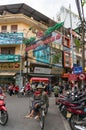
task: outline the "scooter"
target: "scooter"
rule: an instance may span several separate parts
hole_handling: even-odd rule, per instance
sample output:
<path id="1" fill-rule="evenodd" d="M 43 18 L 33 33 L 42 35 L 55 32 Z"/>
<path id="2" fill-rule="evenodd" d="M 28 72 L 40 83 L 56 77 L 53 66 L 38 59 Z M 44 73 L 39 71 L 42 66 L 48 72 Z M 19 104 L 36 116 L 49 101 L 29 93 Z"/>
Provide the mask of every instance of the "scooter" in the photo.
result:
<path id="1" fill-rule="evenodd" d="M 77 101 L 75 100 L 76 101 L 72 100 L 74 101 L 66 99 L 60 101 L 61 104 L 59 105 L 59 109 L 64 117 L 67 118 L 67 108 L 72 107 L 74 107 L 79 106 L 85 102 L 86 102 L 86 98 L 82 98 L 80 101 L 77 97 Z"/>
<path id="2" fill-rule="evenodd" d="M 73 108 L 69 107 L 71 108 L 67 108 L 67 110 L 70 116 L 69 117 L 69 123 L 72 130 L 86 130 L 86 107 L 83 103 L 83 105 L 76 107 L 71 107 Z"/>
<path id="3" fill-rule="evenodd" d="M 4 94 L 0 94 L 0 124 L 4 126 L 4 124 L 5 126 L 8 120 L 8 114 L 7 110 L 4 99 L 5 97 L 5 95 Z"/>

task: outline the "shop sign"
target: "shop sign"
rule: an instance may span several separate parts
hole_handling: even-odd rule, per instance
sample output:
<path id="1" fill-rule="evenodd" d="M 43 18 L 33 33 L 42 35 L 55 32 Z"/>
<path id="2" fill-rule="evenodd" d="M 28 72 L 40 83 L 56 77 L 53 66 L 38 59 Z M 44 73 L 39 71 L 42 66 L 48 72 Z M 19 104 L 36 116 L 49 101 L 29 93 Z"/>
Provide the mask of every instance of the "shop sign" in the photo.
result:
<path id="1" fill-rule="evenodd" d="M 63 36 L 62 39 L 63 46 L 68 47 L 66 48 L 70 48 L 70 38 L 69 38 L 65 36 Z"/>
<path id="2" fill-rule="evenodd" d="M 51 74 L 62 74 L 63 72 L 63 68 L 57 67 L 59 68 L 52 68 L 51 70 Z"/>
<path id="3" fill-rule="evenodd" d="M 12 55 L 6 54 L 8 55 L 1 54 L 0 57 L 0 62 L 20 62 L 20 55 Z"/>
<path id="4" fill-rule="evenodd" d="M 0 66 L 0 70 L 8 70 L 6 71 L 11 70 L 19 70 L 20 68 L 20 63 L 1 63 Z"/>
<path id="5" fill-rule="evenodd" d="M 77 79 L 77 75 L 75 74 L 69 74 L 68 80 L 71 81 L 73 80 L 74 81 L 78 80 Z"/>
<path id="6" fill-rule="evenodd" d="M 71 68 L 71 67 L 72 63 L 71 65 L 72 59 L 71 58 L 71 54 L 67 52 L 63 52 L 64 60 L 64 67 L 67 68 L 65 67 L 70 68 Z"/>
<path id="7" fill-rule="evenodd" d="M 76 74 L 82 73 L 83 70 L 82 67 L 74 67 L 73 69 L 73 73 Z"/>
<path id="8" fill-rule="evenodd" d="M 39 46 L 44 45 L 48 45 L 46 44 L 51 43 L 55 41 L 60 39 L 62 37 L 61 34 L 58 33 L 57 35 L 50 37 L 42 41 L 42 40 L 33 45 L 31 45 L 31 46 L 26 48 L 26 52 L 27 51 L 37 48 Z"/>
<path id="9" fill-rule="evenodd" d="M 22 44 L 23 40 L 23 33 L 0 33 L 0 45 L 6 44 L 4 45 L 11 44 Z"/>
<path id="10" fill-rule="evenodd" d="M 51 69 L 49 68 L 35 67 L 34 69 L 34 73 L 47 74 L 51 74 Z"/>

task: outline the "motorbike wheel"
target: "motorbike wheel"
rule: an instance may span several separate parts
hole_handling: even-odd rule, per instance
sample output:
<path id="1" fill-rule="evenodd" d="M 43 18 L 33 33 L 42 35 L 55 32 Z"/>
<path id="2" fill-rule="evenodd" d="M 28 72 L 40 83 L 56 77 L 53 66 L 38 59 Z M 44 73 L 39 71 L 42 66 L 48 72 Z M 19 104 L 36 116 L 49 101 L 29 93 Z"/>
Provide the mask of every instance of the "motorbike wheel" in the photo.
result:
<path id="1" fill-rule="evenodd" d="M 76 125 L 77 120 L 78 122 L 79 116 L 80 115 L 72 115 L 70 119 L 69 118 L 69 123 L 72 130 L 79 130 L 75 127 Z"/>
<path id="2" fill-rule="evenodd" d="M 61 111 L 62 115 L 66 118 L 64 119 L 67 119 L 66 115 L 67 117 L 67 111 L 66 106 L 63 105 L 61 109 Z"/>
<path id="3" fill-rule="evenodd" d="M 61 110 L 63 106 L 63 104 L 59 104 L 59 107 L 58 107 L 61 113 Z"/>
<path id="4" fill-rule="evenodd" d="M 48 112 L 48 107 L 46 105 L 45 112 L 45 116 Z"/>
<path id="5" fill-rule="evenodd" d="M 44 128 L 45 117 L 42 115 L 40 117 L 40 124 L 41 130 L 45 129 Z"/>
<path id="6" fill-rule="evenodd" d="M 24 93 L 23 92 L 21 93 L 20 91 L 17 95 L 18 98 L 23 97 L 24 97 Z"/>
<path id="7" fill-rule="evenodd" d="M 0 123 L 1 125 L 5 125 L 7 123 L 8 119 L 8 115 L 7 111 L 1 110 L 0 113 Z"/>

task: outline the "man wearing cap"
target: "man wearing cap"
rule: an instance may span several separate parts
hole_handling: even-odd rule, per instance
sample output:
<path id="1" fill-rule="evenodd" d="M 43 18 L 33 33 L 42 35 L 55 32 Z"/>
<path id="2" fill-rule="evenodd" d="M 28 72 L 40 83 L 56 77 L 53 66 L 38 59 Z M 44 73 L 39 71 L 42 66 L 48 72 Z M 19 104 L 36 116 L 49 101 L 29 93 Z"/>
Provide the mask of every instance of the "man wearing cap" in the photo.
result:
<path id="1" fill-rule="evenodd" d="M 48 96 L 44 90 L 45 87 L 42 86 L 42 84 L 38 84 L 37 89 L 37 96 L 35 91 L 34 97 L 34 101 L 32 103 L 32 109 L 30 114 L 26 116 L 26 118 L 30 118 L 34 116 L 34 112 L 38 111 L 38 110 L 42 105 L 46 104 L 48 106 L 49 105 L 49 101 Z M 36 119 L 40 116 L 38 115 L 34 118 Z"/>

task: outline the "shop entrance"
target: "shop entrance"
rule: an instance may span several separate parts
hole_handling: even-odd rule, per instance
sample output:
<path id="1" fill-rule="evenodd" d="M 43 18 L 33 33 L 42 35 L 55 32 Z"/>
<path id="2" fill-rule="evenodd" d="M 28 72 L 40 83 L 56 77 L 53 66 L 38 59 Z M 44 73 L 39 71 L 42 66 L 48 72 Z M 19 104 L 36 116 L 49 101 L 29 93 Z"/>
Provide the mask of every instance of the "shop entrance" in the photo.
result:
<path id="1" fill-rule="evenodd" d="M 13 76 L 0 76 L 0 86 L 5 90 L 7 86 L 11 83 L 15 84 L 15 78 L 14 80 Z"/>

